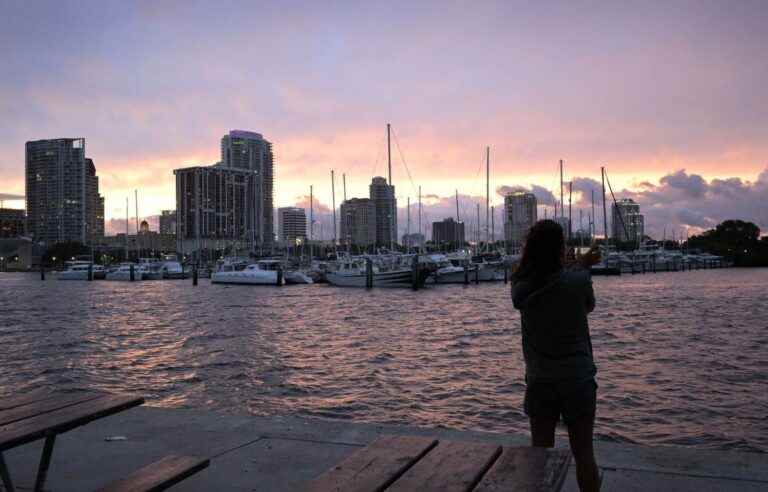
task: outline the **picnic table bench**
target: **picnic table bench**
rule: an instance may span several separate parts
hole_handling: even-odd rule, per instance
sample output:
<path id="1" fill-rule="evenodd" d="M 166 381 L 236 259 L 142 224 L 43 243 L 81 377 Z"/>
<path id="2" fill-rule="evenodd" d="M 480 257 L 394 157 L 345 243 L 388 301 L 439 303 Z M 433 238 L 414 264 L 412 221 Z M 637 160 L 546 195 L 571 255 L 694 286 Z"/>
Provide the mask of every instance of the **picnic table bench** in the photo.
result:
<path id="1" fill-rule="evenodd" d="M 556 492 L 562 487 L 567 471 L 570 455 L 569 451 L 529 447 L 508 447 L 495 444 L 461 441 L 446 441 L 414 436 L 382 436 L 366 447 L 356 452 L 309 483 L 305 489 L 309 492 L 369 492 L 386 490 L 396 492 L 416 491 L 425 492 L 505 491 Z"/>
<path id="2" fill-rule="evenodd" d="M 37 391 L 32 393 L 0 401 L 0 478 L 6 492 L 15 492 L 11 477 L 3 456 L 4 452 L 19 446 L 45 438 L 33 491 L 42 491 L 46 480 L 56 439 L 59 435 L 98 419 L 112 415 L 145 403 L 143 398 L 130 395 L 119 395 L 101 392 L 85 392 L 70 394 L 53 393 L 46 391 Z M 208 460 L 194 457 L 171 456 L 147 466 L 126 479 L 114 483 L 103 490 L 136 491 L 162 490 L 184 478 L 208 466 Z"/>

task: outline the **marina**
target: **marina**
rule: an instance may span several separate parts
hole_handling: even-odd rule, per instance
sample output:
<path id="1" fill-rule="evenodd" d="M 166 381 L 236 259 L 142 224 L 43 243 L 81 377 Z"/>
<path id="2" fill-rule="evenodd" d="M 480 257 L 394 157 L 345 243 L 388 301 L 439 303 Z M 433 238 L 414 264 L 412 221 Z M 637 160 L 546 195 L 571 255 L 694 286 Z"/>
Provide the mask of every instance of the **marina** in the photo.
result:
<path id="1" fill-rule="evenodd" d="M 406 289 L 349 289 L 326 284 L 298 285 L 283 288 L 212 284 L 203 278 L 195 288 L 190 281 L 94 282 L 41 282 L 36 274 L 4 273 L 0 275 L 1 345 L 17 348 L 0 356 L 0 391 L 28 391 L 47 385 L 73 391 L 88 387 L 147 396 L 148 405 L 256 415 L 296 415 L 398 425 L 443 426 L 454 429 L 523 434 L 529 431 L 522 407 L 524 387 L 518 313 L 511 306 L 509 285 L 502 282 L 430 285 L 416 292 Z M 767 269 L 728 268 L 593 278 L 598 306 L 589 319 L 599 374 L 597 440 L 631 444 L 680 446 L 714 450 L 768 452 L 768 430 L 765 426 L 765 321 L 768 316 L 761 294 L 768 279 Z M 61 297 L 77 301 L 56 304 Z"/>

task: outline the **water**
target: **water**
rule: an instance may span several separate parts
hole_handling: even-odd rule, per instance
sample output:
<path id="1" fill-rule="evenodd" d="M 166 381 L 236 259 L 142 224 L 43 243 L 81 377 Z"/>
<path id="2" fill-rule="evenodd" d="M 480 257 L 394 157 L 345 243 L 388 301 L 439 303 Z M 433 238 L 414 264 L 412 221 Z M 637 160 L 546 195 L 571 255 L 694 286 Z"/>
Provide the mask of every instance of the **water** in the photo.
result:
<path id="1" fill-rule="evenodd" d="M 74 390 L 88 388 L 139 393 L 156 406 L 205 408 L 228 413 L 293 414 L 360 421 L 522 433 L 529 431 L 522 407 L 524 389 L 518 313 L 512 308 L 507 285 L 437 286 L 422 291 L 341 289 L 325 285 L 264 287 L 210 285 L 205 279 L 194 289 L 189 280 L 133 283 L 40 281 L 36 275 L 0 273 L 0 396 L 45 386 Z M 768 452 L 768 354 L 766 350 L 768 269 L 731 269 L 594 278 L 598 307 L 590 318 L 600 386 L 596 430 L 599 439 L 636 443 L 685 445 L 706 448 Z"/>

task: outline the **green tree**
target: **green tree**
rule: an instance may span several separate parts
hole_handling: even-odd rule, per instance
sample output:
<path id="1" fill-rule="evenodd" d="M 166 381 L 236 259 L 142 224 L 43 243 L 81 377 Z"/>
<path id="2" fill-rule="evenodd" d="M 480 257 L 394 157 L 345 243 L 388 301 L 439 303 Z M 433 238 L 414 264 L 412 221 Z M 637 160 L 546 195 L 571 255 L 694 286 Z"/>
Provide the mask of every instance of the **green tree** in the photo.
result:
<path id="1" fill-rule="evenodd" d="M 768 242 L 760 240 L 760 228 L 753 223 L 740 220 L 726 220 L 711 230 L 706 231 L 700 235 L 691 237 L 688 242 L 688 248 L 699 249 L 706 252 L 726 257 L 731 260 L 738 266 L 768 266 Z"/>

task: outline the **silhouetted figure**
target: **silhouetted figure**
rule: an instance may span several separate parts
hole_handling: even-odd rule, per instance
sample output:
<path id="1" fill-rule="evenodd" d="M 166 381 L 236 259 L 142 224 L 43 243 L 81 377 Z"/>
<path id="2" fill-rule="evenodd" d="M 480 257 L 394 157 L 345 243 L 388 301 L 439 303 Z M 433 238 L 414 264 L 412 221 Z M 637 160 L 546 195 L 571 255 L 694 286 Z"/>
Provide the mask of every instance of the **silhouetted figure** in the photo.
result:
<path id="1" fill-rule="evenodd" d="M 594 249 L 574 262 L 566 263 L 566 251 L 563 231 L 560 225 L 550 220 L 543 220 L 535 224 L 529 232 L 519 266 L 513 276 L 512 296 L 514 307 L 521 311 L 522 344 L 526 368 L 526 391 L 524 405 L 525 412 L 529 416 L 533 446 L 553 447 L 557 422 L 561 416 L 568 429 L 571 449 L 576 462 L 579 487 L 583 491 L 598 491 L 600 478 L 593 450 L 593 430 L 596 407 L 596 368 L 593 359 L 587 315 L 596 307 L 589 268 L 599 260 L 599 253 Z"/>

